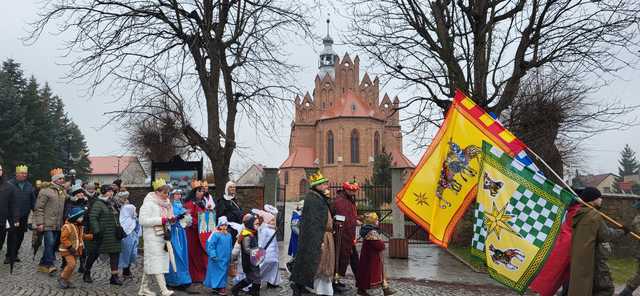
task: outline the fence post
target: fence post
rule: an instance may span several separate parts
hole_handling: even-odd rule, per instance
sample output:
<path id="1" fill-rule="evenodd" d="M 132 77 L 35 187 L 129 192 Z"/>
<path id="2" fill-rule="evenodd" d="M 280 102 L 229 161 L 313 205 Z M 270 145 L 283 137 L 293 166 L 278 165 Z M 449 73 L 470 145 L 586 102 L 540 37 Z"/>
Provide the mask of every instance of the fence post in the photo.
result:
<path id="1" fill-rule="evenodd" d="M 392 258 L 408 259 L 408 241 L 405 235 L 405 217 L 398 207 L 395 201 L 395 197 L 404 185 L 404 169 L 400 168 L 391 168 L 392 184 L 392 196 L 393 200 L 391 204 L 392 209 L 393 227 L 393 235 L 389 242 L 389 256 Z"/>

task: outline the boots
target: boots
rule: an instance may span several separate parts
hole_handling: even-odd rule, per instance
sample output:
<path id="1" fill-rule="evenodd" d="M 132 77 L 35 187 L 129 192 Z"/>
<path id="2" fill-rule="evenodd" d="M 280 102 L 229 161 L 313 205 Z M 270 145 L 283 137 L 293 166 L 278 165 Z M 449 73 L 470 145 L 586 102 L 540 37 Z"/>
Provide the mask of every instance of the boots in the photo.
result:
<path id="1" fill-rule="evenodd" d="M 260 296 L 260 288 L 261 288 L 260 284 L 258 284 L 254 283 L 251 287 L 249 291 L 249 295 L 254 296 Z"/>
<path id="2" fill-rule="evenodd" d="M 233 296 L 238 296 L 240 291 L 244 288 L 248 286 L 250 283 L 246 280 L 248 279 L 245 279 L 241 281 L 234 286 L 232 287 L 231 292 Z"/>
<path id="3" fill-rule="evenodd" d="M 91 272 L 89 270 L 85 270 L 84 274 L 83 275 L 83 281 L 86 283 L 93 283 L 93 280 L 91 276 Z"/>
<path id="4" fill-rule="evenodd" d="M 397 292 L 388 286 L 387 286 L 383 288 L 383 294 L 384 296 L 388 296 L 392 295 L 396 293 Z"/>
<path id="5" fill-rule="evenodd" d="M 291 283 L 291 288 L 293 292 L 292 296 L 302 296 L 302 292 L 300 286 L 295 283 Z"/>
<path id="6" fill-rule="evenodd" d="M 149 289 L 148 283 L 149 279 L 148 279 L 146 274 L 143 273 L 141 280 L 141 284 L 140 288 L 138 292 L 138 295 L 143 296 L 156 296 L 156 293 L 155 293 Z"/>
<path id="7" fill-rule="evenodd" d="M 69 288 L 69 283 L 65 280 L 62 278 L 58 278 L 58 282 L 60 290 L 61 289 L 69 289 L 70 287 Z"/>
<path id="8" fill-rule="evenodd" d="M 625 286 L 625 288 L 617 295 L 620 296 L 632 296 L 633 292 L 633 288 L 632 290 L 629 286 Z"/>
<path id="9" fill-rule="evenodd" d="M 357 295 L 364 296 L 371 296 L 366 290 L 358 288 L 357 293 Z"/>
<path id="10" fill-rule="evenodd" d="M 121 279 L 120 280 L 117 273 L 113 274 L 113 272 L 110 279 L 110 284 L 112 285 L 116 285 L 121 286 L 123 285 L 123 283 Z"/>
<path id="11" fill-rule="evenodd" d="M 125 267 L 127 268 L 123 268 L 123 270 L 122 274 L 123 278 L 128 279 L 132 278 L 132 275 L 129 267 Z"/>
<path id="12" fill-rule="evenodd" d="M 161 293 L 162 296 L 167 296 L 172 295 L 175 293 L 173 291 L 168 289 L 166 285 L 166 280 L 165 282 L 164 274 L 158 274 L 154 275 L 160 289 Z"/>

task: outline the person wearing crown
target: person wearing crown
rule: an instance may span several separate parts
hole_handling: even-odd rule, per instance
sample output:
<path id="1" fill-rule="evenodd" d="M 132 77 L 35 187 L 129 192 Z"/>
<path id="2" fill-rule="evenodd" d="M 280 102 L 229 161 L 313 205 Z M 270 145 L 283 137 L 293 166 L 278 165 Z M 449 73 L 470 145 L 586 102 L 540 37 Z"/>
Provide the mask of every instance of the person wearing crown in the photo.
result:
<path id="1" fill-rule="evenodd" d="M 182 203 L 183 193 L 182 189 L 175 189 L 170 193 L 170 197 L 172 204 L 173 212 L 176 217 L 176 222 L 171 224 L 171 242 L 173 247 L 176 266 L 171 266 L 169 273 L 165 274 L 165 278 L 168 286 L 185 289 L 187 293 L 194 293 L 191 286 L 192 280 L 189 271 L 189 262 L 187 238 L 185 228 L 191 226 L 192 222 L 192 218 L 190 214 L 188 214 Z"/>
<path id="2" fill-rule="evenodd" d="M 140 209 L 139 218 L 139 222 L 143 229 L 144 255 L 143 260 L 144 270 L 138 295 L 157 295 L 149 287 L 149 280 L 155 279 L 163 296 L 174 295 L 173 291 L 167 288 L 164 274 L 168 273 L 171 261 L 170 254 L 174 251 L 168 247 L 167 241 L 170 240 L 169 228 L 171 224 L 177 220 L 173 212 L 173 208 L 169 198 L 169 194 L 170 186 L 162 179 L 157 179 L 152 182 L 153 192 L 149 192 L 146 196 Z"/>
<path id="3" fill-rule="evenodd" d="M 34 209 L 36 198 L 36 192 L 34 187 L 28 180 L 28 167 L 25 165 L 18 165 L 16 168 L 16 176 L 8 181 L 16 187 L 16 206 L 19 212 L 19 219 L 15 222 L 19 222 L 19 227 L 12 228 L 8 235 L 8 244 L 10 245 L 21 246 L 24 239 L 24 235 L 27 230 L 28 220 L 30 212 Z M 19 250 L 15 249 L 15 262 L 21 262 L 17 255 Z M 5 263 L 9 263 L 8 260 L 10 255 L 7 251 Z"/>
<path id="4" fill-rule="evenodd" d="M 357 294 L 363 296 L 369 296 L 368 289 L 382 288 L 383 296 L 389 296 L 396 293 L 389 285 L 385 277 L 384 270 L 384 266 L 382 254 L 385 248 L 385 244 L 382 238 L 382 235 L 378 227 L 379 223 L 378 215 L 374 211 L 364 215 L 364 224 L 360 230 L 360 236 L 363 241 L 359 263 L 355 275 L 356 276 Z"/>
<path id="5" fill-rule="evenodd" d="M 189 212 L 192 217 L 192 225 L 186 228 L 187 242 L 189 254 L 189 272 L 193 283 L 202 283 L 206 275 L 208 258 L 206 251 L 206 243 L 213 230 L 215 230 L 216 223 L 215 204 L 212 197 L 209 194 L 207 181 L 194 180 L 191 185 L 192 189 L 184 204 L 185 209 Z"/>
<path id="6" fill-rule="evenodd" d="M 335 248 L 333 236 L 333 219 L 330 210 L 331 199 L 329 189 L 328 180 L 317 170 L 307 176 L 311 189 L 304 197 L 303 219 L 300 226 L 298 249 L 290 279 L 294 296 L 300 296 L 306 287 L 312 287 L 317 295 L 333 295 L 333 289 L 332 284 L 335 271 Z"/>
<path id="7" fill-rule="evenodd" d="M 44 247 L 42 257 L 38 266 L 38 271 L 51 274 L 57 271 L 54 265 L 56 259 L 55 255 L 62 225 L 65 202 L 67 195 L 64 187 L 65 181 L 65 176 L 62 168 L 56 168 L 50 171 L 51 178 L 51 182 L 41 189 L 38 195 L 34 209 L 33 224 L 36 225 L 36 231 L 43 233 Z"/>
<path id="8" fill-rule="evenodd" d="M 338 257 L 338 265 L 336 269 L 336 278 L 334 286 L 336 290 L 345 288 L 345 285 L 340 282 L 338 277 L 344 277 L 346 273 L 347 267 L 349 264 L 354 275 L 357 274 L 357 268 L 359 256 L 355 246 L 356 234 L 356 228 L 359 223 L 355 200 L 355 196 L 360 189 L 360 187 L 355 178 L 350 181 L 344 182 L 341 189 L 337 191 L 336 196 L 332 204 L 335 215 L 340 215 L 345 217 L 344 222 L 336 222 L 336 254 Z"/>

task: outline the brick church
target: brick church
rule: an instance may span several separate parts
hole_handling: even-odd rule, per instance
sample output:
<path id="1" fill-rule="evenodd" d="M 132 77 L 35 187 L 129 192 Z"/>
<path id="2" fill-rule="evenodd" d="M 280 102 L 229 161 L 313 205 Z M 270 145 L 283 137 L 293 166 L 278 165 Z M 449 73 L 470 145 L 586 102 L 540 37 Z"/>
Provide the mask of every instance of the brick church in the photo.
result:
<path id="1" fill-rule="evenodd" d="M 320 52 L 318 73 L 315 78 L 315 87 L 312 94 L 306 93 L 303 97 L 295 96 L 295 117 L 291 127 L 288 158 L 280 166 L 279 179 L 286 187 L 287 200 L 296 200 L 308 190 L 308 184 L 305 175 L 305 169 L 320 168 L 323 174 L 332 182 L 342 182 L 355 176 L 361 182 L 372 177 L 374 156 L 385 151 L 392 154 L 394 167 L 409 168 L 415 167 L 403 153 L 402 146 L 402 136 L 398 113 L 393 110 L 400 103 L 396 96 L 392 101 L 386 93 L 380 101 L 379 78 L 371 79 L 367 73 L 360 79 L 359 56 L 352 58 L 346 53 L 341 60 L 332 47 L 334 41 L 328 34 L 323 40 L 324 49 Z"/>

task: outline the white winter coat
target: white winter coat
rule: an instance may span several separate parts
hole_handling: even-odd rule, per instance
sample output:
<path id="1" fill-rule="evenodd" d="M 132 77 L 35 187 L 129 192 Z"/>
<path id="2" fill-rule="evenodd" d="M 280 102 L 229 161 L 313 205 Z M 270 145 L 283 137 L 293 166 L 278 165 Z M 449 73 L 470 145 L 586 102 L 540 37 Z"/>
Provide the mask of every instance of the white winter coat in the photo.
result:
<path id="1" fill-rule="evenodd" d="M 154 229 L 154 226 L 162 226 L 162 221 L 163 213 L 167 218 L 172 216 L 157 203 L 154 191 L 150 192 L 146 196 L 140 209 L 139 222 L 143 228 L 144 260 L 144 272 L 147 274 L 163 274 L 169 272 L 170 259 L 169 254 L 165 249 L 166 243 L 162 234 L 158 235 Z"/>

